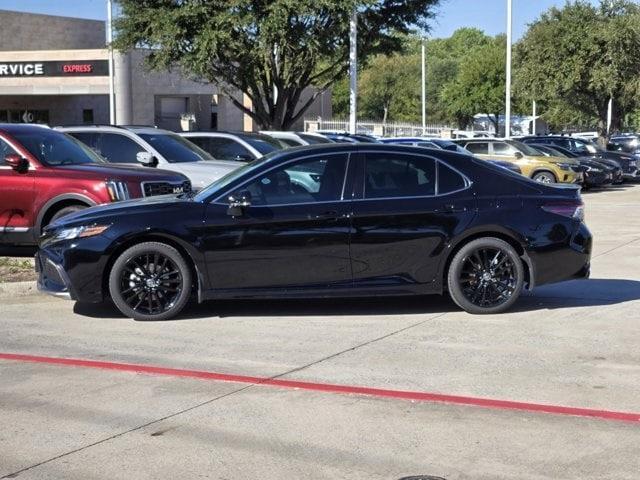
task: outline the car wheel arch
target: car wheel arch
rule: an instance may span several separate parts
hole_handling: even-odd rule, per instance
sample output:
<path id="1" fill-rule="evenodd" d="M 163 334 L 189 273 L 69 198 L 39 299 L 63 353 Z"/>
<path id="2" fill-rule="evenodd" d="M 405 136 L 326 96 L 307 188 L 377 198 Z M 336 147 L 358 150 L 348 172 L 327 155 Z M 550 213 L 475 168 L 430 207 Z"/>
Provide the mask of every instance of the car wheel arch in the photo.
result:
<path id="1" fill-rule="evenodd" d="M 559 181 L 558 176 L 551 170 L 547 168 L 540 168 L 533 171 L 530 178 L 532 179 L 538 174 L 542 173 L 546 173 L 552 175 L 556 183 L 557 182 Z"/>
<path id="2" fill-rule="evenodd" d="M 109 275 L 117 258 L 125 251 L 131 247 L 140 243 L 151 242 L 163 243 L 176 249 L 182 255 L 190 269 L 193 279 L 195 279 L 198 302 L 200 303 L 203 299 L 202 292 L 205 285 L 205 280 L 203 276 L 203 271 L 199 266 L 193 255 L 181 240 L 175 237 L 166 234 L 155 232 L 152 233 L 144 232 L 140 234 L 130 237 L 114 246 L 114 247 L 109 253 L 109 257 L 104 269 L 102 277 L 102 289 L 104 298 L 108 293 Z"/>
<path id="3" fill-rule="evenodd" d="M 75 205 L 89 207 L 97 205 L 96 202 L 87 196 L 80 194 L 71 193 L 57 196 L 49 200 L 40 208 L 35 224 L 34 233 L 37 238 L 53 216 L 59 211 L 64 208 Z"/>
<path id="4" fill-rule="evenodd" d="M 440 283 L 440 290 L 444 291 L 446 287 L 446 279 L 451 263 L 457 252 L 467 244 L 480 238 L 486 238 L 491 237 L 503 240 L 512 246 L 522 260 L 525 272 L 525 277 L 526 289 L 530 290 L 534 287 L 535 273 L 533 264 L 524 246 L 522 241 L 518 239 L 518 235 L 511 231 L 499 226 L 489 228 L 475 229 L 470 231 L 447 246 L 448 251 L 441 268 L 438 279 Z"/>

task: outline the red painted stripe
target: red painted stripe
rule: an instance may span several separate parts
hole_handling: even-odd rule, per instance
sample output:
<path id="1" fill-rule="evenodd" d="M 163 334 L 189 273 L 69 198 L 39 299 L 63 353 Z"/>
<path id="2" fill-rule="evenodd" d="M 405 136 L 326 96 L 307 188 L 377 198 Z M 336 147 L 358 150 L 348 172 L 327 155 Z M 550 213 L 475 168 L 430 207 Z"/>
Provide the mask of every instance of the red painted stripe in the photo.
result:
<path id="1" fill-rule="evenodd" d="M 510 410 L 595 418 L 608 420 L 628 422 L 640 422 L 640 413 L 636 413 L 591 409 L 511 401 L 423 392 L 384 389 L 277 379 L 192 370 L 168 368 L 152 366 L 66 358 L 48 357 L 18 354 L 0 353 L 0 359 L 17 361 L 100 369 L 198 379 L 252 384 L 267 385 L 283 388 L 298 389 L 331 393 L 352 394 L 426 402 L 473 406 L 491 409 Z"/>

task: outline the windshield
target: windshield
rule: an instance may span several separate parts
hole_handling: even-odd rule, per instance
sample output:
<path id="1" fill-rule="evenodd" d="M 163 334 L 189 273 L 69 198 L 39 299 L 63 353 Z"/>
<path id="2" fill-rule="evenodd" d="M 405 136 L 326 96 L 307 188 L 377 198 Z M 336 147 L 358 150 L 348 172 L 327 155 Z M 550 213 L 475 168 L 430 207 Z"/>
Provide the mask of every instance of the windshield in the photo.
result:
<path id="1" fill-rule="evenodd" d="M 44 128 L 38 131 L 18 132 L 11 133 L 26 149 L 44 165 L 51 166 L 74 165 L 96 163 L 106 163 L 99 156 L 88 147 L 74 138 L 64 133 Z"/>
<path id="2" fill-rule="evenodd" d="M 248 143 L 254 148 L 261 154 L 264 155 L 284 148 L 282 144 L 277 140 L 273 138 L 266 135 L 254 134 L 240 134 L 239 137 Z"/>
<path id="3" fill-rule="evenodd" d="M 272 158 L 278 152 L 274 152 L 264 156 L 257 160 L 247 163 L 240 167 L 228 173 L 207 186 L 196 194 L 194 198 L 197 201 L 203 201 L 205 200 L 237 179 L 259 167 Z"/>
<path id="4" fill-rule="evenodd" d="M 147 134 L 148 133 L 139 134 L 140 137 L 147 142 L 156 150 L 170 163 L 180 163 L 195 162 L 203 160 L 215 160 L 210 154 L 186 139 L 174 133 L 158 132 L 159 133 Z"/>
<path id="5" fill-rule="evenodd" d="M 517 149 L 525 155 L 530 156 L 544 156 L 541 152 L 519 141 L 510 140 L 506 142 L 508 143 Z"/>

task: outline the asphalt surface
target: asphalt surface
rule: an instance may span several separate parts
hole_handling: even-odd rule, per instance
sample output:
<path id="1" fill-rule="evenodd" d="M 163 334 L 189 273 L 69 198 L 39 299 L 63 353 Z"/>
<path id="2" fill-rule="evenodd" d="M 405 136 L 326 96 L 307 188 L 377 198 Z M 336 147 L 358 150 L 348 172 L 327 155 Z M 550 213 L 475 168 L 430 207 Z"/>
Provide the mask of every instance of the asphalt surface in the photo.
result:
<path id="1" fill-rule="evenodd" d="M 186 369 L 257 378 L 240 380 L 195 378 L 175 370 L 153 374 L 77 365 L 61 365 L 0 358 L 0 477 L 27 479 L 133 479 L 184 478 L 241 479 L 398 479 L 422 474 L 452 479 L 640 479 L 640 422 L 616 420 L 615 413 L 640 413 L 640 184 L 584 194 L 588 224 L 595 236 L 592 279 L 542 287 L 519 301 L 513 313 L 479 318 L 460 312 L 446 297 L 365 300 L 220 302 L 191 307 L 180 320 L 154 323 L 133 322 L 107 306 L 87 307 L 39 295 L 0 295 L 0 354 L 17 354 Z M 321 390 L 326 384 L 465 396 L 489 400 L 485 407 Z M 554 407 L 575 407 L 610 412 L 603 418 L 569 415 Z M 318 383 L 316 390 L 260 383 L 273 378 Z M 548 413 L 509 408 L 494 399 L 553 407 Z"/>

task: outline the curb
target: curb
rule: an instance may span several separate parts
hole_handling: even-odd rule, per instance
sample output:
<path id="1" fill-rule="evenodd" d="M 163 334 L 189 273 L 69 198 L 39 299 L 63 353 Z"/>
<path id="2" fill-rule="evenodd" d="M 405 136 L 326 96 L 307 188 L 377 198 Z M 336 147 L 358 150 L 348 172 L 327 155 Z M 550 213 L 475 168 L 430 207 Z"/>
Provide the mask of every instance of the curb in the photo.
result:
<path id="1" fill-rule="evenodd" d="M 24 281 L 22 282 L 8 282 L 0 283 L 0 299 L 23 297 L 31 296 L 39 293 L 37 289 L 36 281 Z"/>

